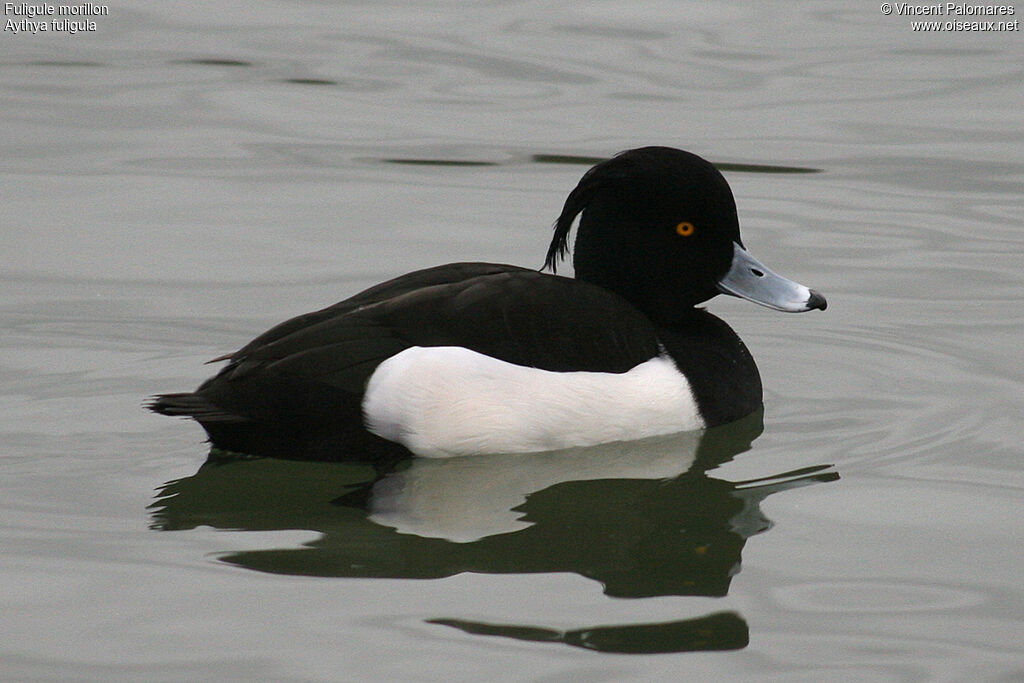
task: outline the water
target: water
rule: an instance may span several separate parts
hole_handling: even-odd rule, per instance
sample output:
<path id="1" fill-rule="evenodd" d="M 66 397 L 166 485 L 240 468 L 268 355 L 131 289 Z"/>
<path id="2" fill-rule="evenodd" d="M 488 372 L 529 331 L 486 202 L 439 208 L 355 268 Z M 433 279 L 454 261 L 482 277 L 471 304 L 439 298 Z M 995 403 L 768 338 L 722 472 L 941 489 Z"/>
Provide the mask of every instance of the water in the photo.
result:
<path id="1" fill-rule="evenodd" d="M 914 33 L 907 18 L 848 3 L 578 3 L 558 9 L 539 2 L 395 3 L 120 3 L 89 32 L 1 35 L 0 374 L 0 680 L 702 680 L 1015 680 L 1023 676 L 1020 506 L 1024 499 L 1021 338 L 1023 309 L 1024 51 L 1020 31 Z M 722 164 L 736 193 L 746 244 L 773 268 L 826 293 L 826 313 L 785 317 L 732 299 L 711 302 L 757 356 L 766 387 L 765 416 L 723 430 L 583 453 L 414 464 L 376 484 L 366 467 L 264 461 L 210 462 L 196 426 L 148 414 L 139 407 L 150 393 L 191 388 L 211 372 L 201 362 L 236 348 L 270 325 L 411 269 L 459 259 L 540 265 L 552 220 L 590 159 L 642 144 L 680 145 Z"/>

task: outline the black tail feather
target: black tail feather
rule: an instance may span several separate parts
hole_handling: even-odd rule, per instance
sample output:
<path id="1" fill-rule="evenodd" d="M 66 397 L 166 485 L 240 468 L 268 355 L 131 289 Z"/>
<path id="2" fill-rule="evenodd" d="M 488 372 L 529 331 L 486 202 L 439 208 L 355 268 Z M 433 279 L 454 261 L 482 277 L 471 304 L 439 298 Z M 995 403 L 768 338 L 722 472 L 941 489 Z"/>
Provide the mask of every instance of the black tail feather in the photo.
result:
<path id="1" fill-rule="evenodd" d="M 157 395 L 145 405 L 148 409 L 160 414 L 170 416 L 190 417 L 204 423 L 209 422 L 243 422 L 245 418 L 226 411 L 202 396 L 188 392 Z"/>

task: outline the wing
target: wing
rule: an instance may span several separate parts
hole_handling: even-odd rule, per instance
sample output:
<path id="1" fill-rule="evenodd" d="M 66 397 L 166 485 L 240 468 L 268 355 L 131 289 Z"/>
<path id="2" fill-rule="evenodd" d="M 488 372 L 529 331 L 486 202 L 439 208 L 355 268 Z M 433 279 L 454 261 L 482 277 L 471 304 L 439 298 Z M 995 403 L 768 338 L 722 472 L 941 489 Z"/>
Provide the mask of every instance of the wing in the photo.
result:
<path id="1" fill-rule="evenodd" d="M 292 318 L 277 325 L 260 335 L 237 351 L 209 361 L 239 360 L 279 340 L 325 321 L 338 318 L 362 306 L 381 302 L 421 288 L 463 281 L 470 278 L 502 272 L 534 272 L 527 269 L 513 266 L 484 263 L 454 263 L 415 271 L 378 284 L 329 307 Z"/>
<path id="2" fill-rule="evenodd" d="M 232 380 L 263 373 L 315 381 L 360 395 L 367 379 L 381 361 L 411 346 L 462 346 L 508 362 L 555 371 L 590 371 L 623 372 L 659 353 L 659 345 L 654 326 L 625 300 L 606 290 L 571 279 L 510 266 L 487 264 L 452 264 L 410 274 L 374 287 L 331 307 L 287 321 L 265 333 L 231 356 L 231 361 L 215 379 Z"/>

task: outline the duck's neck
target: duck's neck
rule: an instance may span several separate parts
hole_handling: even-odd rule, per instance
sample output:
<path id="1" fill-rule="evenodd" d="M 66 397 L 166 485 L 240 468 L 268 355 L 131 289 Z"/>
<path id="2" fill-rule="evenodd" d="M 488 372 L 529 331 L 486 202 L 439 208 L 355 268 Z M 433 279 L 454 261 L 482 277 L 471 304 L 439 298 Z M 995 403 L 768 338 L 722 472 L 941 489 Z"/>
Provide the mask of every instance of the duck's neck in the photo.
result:
<path id="1" fill-rule="evenodd" d="M 659 338 L 679 369 L 689 380 L 700 409 L 709 427 L 734 421 L 752 413 L 762 407 L 762 387 L 759 373 L 753 358 L 740 338 L 725 322 L 702 309 L 693 309 L 672 324 L 659 326 Z"/>

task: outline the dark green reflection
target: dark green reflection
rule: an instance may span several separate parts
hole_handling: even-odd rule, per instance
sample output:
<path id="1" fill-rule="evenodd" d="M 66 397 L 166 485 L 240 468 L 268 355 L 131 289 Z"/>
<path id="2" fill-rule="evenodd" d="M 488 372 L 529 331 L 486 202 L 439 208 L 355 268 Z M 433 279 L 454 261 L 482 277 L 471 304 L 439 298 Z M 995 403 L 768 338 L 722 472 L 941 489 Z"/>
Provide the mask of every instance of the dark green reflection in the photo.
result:
<path id="1" fill-rule="evenodd" d="M 478 167 L 495 166 L 501 165 L 498 161 L 483 161 L 467 160 L 432 158 L 387 158 L 382 160 L 384 163 L 403 165 L 426 166 Z"/>
<path id="2" fill-rule="evenodd" d="M 99 62 L 72 60 L 35 60 L 27 63 L 28 65 L 33 66 L 56 67 L 63 68 L 86 67 L 100 67 L 105 65 Z"/>
<path id="3" fill-rule="evenodd" d="M 787 166 L 763 164 L 733 163 L 714 163 L 715 167 L 724 172 L 774 173 L 781 174 L 818 173 L 823 169 L 805 167 Z M 561 154 L 548 154 L 543 153 L 530 155 L 530 160 L 535 163 L 550 164 L 562 164 L 592 166 L 608 159 L 604 157 Z"/>
<path id="4" fill-rule="evenodd" d="M 153 529 L 180 530 L 204 526 L 228 530 L 313 530 L 320 537 L 297 547 L 231 552 L 217 558 L 224 563 L 275 574 L 338 577 L 432 579 L 467 572 L 486 574 L 573 573 L 601 583 L 607 596 L 634 598 L 661 596 L 725 596 L 739 568 L 746 539 L 771 527 L 759 503 L 776 491 L 839 478 L 824 465 L 755 480 L 734 482 L 708 476 L 709 471 L 747 449 L 762 430 L 760 414 L 730 425 L 661 439 L 545 454 L 404 461 L 381 472 L 368 465 L 210 457 L 193 476 L 164 484 L 151 508 Z M 739 615 L 723 613 L 668 623 L 597 626 L 564 631 L 533 625 L 489 624 L 441 617 L 432 621 L 475 634 L 563 644 L 604 652 L 643 653 L 733 649 L 747 645 L 747 625 Z"/>
<path id="5" fill-rule="evenodd" d="M 728 172 L 762 173 L 775 174 L 798 174 L 821 173 L 822 169 L 807 167 L 786 166 L 761 164 L 729 163 L 714 163 L 714 166 L 721 171 Z"/>
<path id="6" fill-rule="evenodd" d="M 175 64 L 205 66 L 247 67 L 253 66 L 253 62 L 228 58 L 190 58 L 186 59 L 175 60 L 171 63 Z"/>
<path id="7" fill-rule="evenodd" d="M 282 82 L 291 84 L 302 85 L 325 86 L 332 86 L 340 84 L 336 81 L 328 79 L 301 77 L 293 77 L 289 78 L 281 79 Z"/>
<path id="8" fill-rule="evenodd" d="M 564 631 L 540 627 L 492 624 L 454 619 L 430 619 L 429 623 L 450 626 L 474 635 L 499 636 L 526 641 L 563 643 L 567 645 L 608 653 L 627 654 L 649 654 L 742 649 L 749 643 L 749 630 L 745 621 L 735 613 L 723 612 L 692 619 L 658 623 L 600 626 Z"/>
<path id="9" fill-rule="evenodd" d="M 422 166 L 484 167 L 520 163 L 524 161 L 523 157 L 513 154 L 506 161 L 490 160 L 478 160 L 432 157 L 414 157 L 406 158 L 396 157 L 380 159 L 385 163 L 403 165 Z M 715 167 L 724 172 L 762 173 L 777 174 L 796 174 L 821 173 L 822 169 L 803 167 L 765 164 L 732 163 L 714 163 Z M 607 160 L 607 157 L 582 155 L 547 153 L 537 153 L 528 155 L 525 160 L 531 163 L 544 164 L 575 165 L 590 167 Z"/>
<path id="10" fill-rule="evenodd" d="M 592 166 L 607 160 L 607 157 L 578 155 L 560 154 L 541 153 L 531 155 L 529 160 L 535 163 L 550 164 L 562 164 Z"/>
<path id="11" fill-rule="evenodd" d="M 657 453 L 658 477 L 667 465 L 676 467 L 670 478 L 628 478 L 629 469 L 651 472 L 647 452 L 621 453 L 582 449 L 561 461 L 545 454 L 438 462 L 406 461 L 389 473 L 378 473 L 368 466 L 332 463 L 305 463 L 268 459 L 208 460 L 195 475 L 165 484 L 152 508 L 153 528 L 172 531 L 203 526 L 235 530 L 309 529 L 320 533 L 320 538 L 298 547 L 235 552 L 221 556 L 220 561 L 268 573 L 343 577 L 440 578 L 463 572 L 494 573 L 570 572 L 601 582 L 607 595 L 632 598 L 675 595 L 724 596 L 739 569 L 741 552 L 747 538 L 771 527 L 758 506 L 766 496 L 783 489 L 838 477 L 821 467 L 753 482 L 732 482 L 707 476 L 707 470 L 747 449 L 762 427 L 758 416 L 679 441 L 680 452 Z M 510 524 L 481 537 L 462 542 L 455 528 L 496 513 L 485 508 L 496 492 L 508 490 L 528 476 L 532 467 L 542 474 L 540 489 L 526 489 L 516 502 L 503 508 Z M 434 514 L 445 515 L 438 532 L 424 533 L 412 523 Z M 452 519 L 450 510 L 436 510 L 453 500 L 468 519 Z M 549 471 L 560 461 L 564 470 Z M 660 443 L 662 451 L 676 442 Z M 589 463 L 602 471 L 586 471 Z M 410 525 L 415 532 L 397 530 Z"/>

